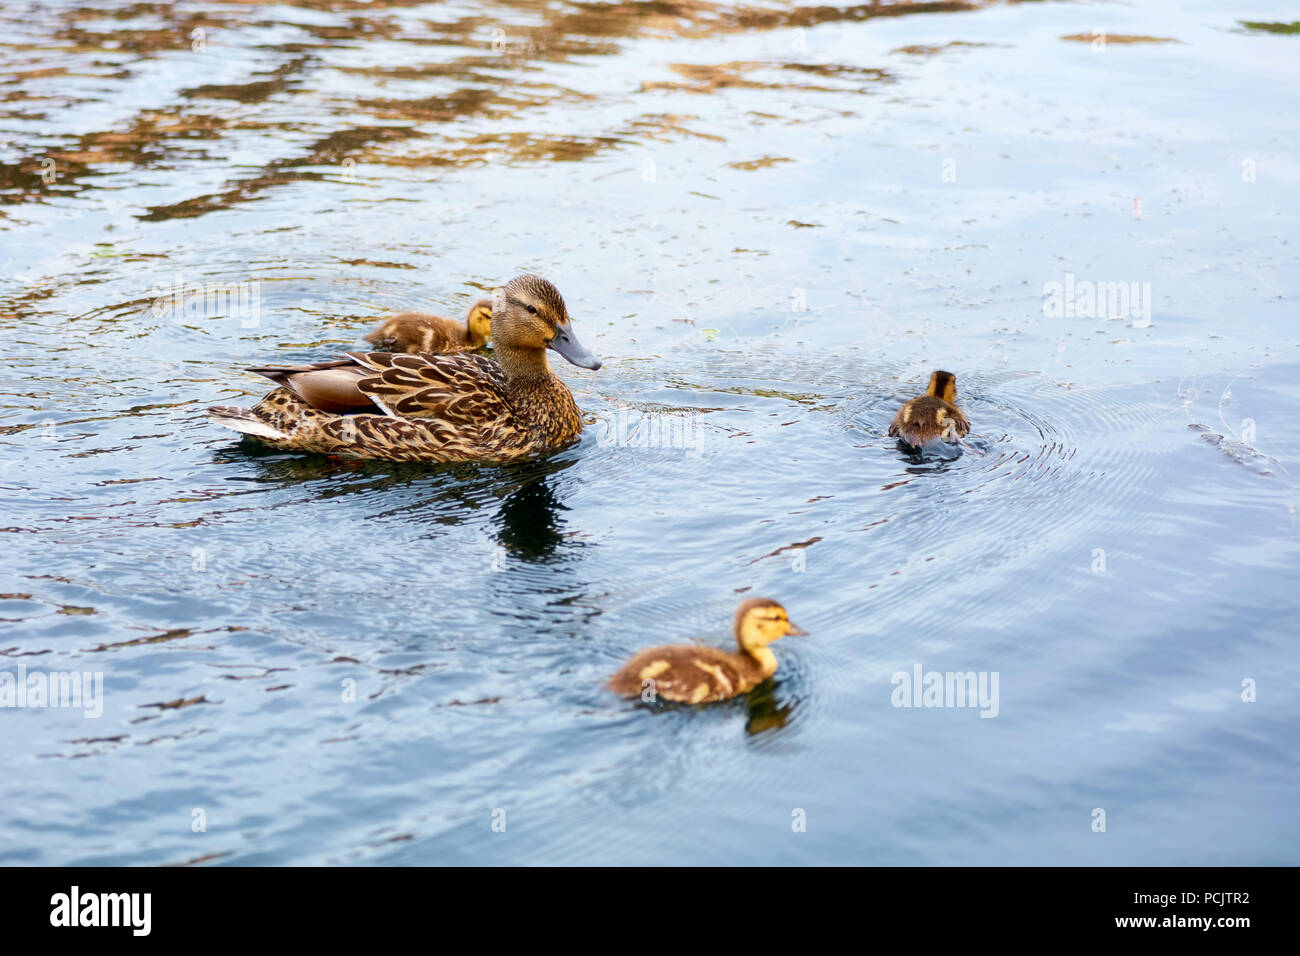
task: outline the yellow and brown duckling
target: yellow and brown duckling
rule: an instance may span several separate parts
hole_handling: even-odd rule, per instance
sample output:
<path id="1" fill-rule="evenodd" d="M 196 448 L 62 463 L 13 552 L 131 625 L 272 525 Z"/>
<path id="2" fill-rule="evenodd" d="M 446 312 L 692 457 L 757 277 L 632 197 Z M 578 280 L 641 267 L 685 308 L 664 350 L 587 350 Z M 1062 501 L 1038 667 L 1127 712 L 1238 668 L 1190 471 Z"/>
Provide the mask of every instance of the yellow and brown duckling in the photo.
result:
<path id="1" fill-rule="evenodd" d="M 697 704 L 725 700 L 749 691 L 777 672 L 778 662 L 768 645 L 786 635 L 804 635 L 808 633 L 794 625 L 784 607 L 770 598 L 752 598 L 741 603 L 735 613 L 734 630 L 740 653 L 734 653 L 711 647 L 692 645 L 671 645 L 652 648 L 636 654 L 609 682 L 610 689 L 623 696 Z"/>
<path id="2" fill-rule="evenodd" d="M 889 435 L 900 439 L 917 449 L 938 441 L 953 442 L 969 433 L 969 422 L 965 415 L 956 405 L 956 378 L 951 372 L 937 370 L 932 373 L 926 393 L 906 402 L 895 416 L 889 428 Z"/>
<path id="3" fill-rule="evenodd" d="M 503 462 L 560 448 L 575 439 L 584 425 L 569 389 L 550 369 L 545 352 L 549 348 L 580 368 L 599 369 L 602 363 L 578 342 L 560 292 L 548 281 L 533 275 L 516 276 L 497 293 L 492 306 L 496 360 L 474 353 L 449 354 L 347 353 L 339 360 L 295 367 L 250 368 L 278 385 L 251 409 L 216 405 L 208 410 L 212 420 L 276 448 L 390 461 L 447 462 Z"/>
<path id="4" fill-rule="evenodd" d="M 426 313 L 404 312 L 387 319 L 363 338 L 377 350 L 386 352 L 451 354 L 483 349 L 491 336 L 492 300 L 484 299 L 472 304 L 463 323 L 451 318 Z"/>

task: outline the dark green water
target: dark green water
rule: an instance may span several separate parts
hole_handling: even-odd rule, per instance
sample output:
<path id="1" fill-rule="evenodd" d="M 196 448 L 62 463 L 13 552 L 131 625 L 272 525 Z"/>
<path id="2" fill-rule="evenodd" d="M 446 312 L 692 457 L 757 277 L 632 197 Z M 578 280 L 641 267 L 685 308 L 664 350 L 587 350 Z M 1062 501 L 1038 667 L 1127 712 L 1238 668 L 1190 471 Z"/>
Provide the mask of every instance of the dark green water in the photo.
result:
<path id="1" fill-rule="evenodd" d="M 103 675 L 102 716 L 71 708 L 0 707 L 0 862 L 13 864 L 304 863 L 1296 863 L 1300 421 L 1298 35 L 1253 25 L 1291 23 L 1289 4 L 1264 0 L 1232 14 L 1217 4 L 954 3 L 795 7 L 671 3 L 6 3 L 0 14 L 0 673 L 86 671 Z M 604 369 L 559 368 L 591 423 L 580 443 L 546 460 L 506 468 L 381 466 L 267 452 L 204 420 L 206 405 L 252 402 L 266 385 L 243 365 L 321 360 L 352 344 L 393 307 L 455 311 L 522 270 L 551 277 Z M 640 647 L 695 638 L 725 646 L 733 606 L 752 593 L 776 596 L 811 635 L 781 642 L 775 683 L 728 705 L 654 712 L 608 696 L 602 680 Z M 960 457 L 915 459 L 884 435 L 891 416 L 937 366 L 955 371 L 974 430 Z M 999 676 L 996 718 L 969 707 L 895 708 L 891 675 L 917 668 Z M 1052 283 L 1139 283 L 1127 308 L 1049 314 L 1045 292 Z M 237 301 L 168 305 L 176 284 L 235 285 Z"/>

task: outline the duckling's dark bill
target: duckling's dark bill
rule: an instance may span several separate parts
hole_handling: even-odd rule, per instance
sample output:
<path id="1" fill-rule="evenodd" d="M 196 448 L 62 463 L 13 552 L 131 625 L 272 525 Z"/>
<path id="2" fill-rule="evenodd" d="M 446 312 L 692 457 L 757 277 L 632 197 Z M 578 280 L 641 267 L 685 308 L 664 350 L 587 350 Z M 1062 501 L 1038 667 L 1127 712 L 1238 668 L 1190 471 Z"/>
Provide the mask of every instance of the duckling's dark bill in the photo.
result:
<path id="1" fill-rule="evenodd" d="M 602 363 L 596 356 L 579 343 L 573 334 L 570 327 L 561 325 L 557 329 L 548 346 L 574 365 L 593 370 L 599 369 Z"/>

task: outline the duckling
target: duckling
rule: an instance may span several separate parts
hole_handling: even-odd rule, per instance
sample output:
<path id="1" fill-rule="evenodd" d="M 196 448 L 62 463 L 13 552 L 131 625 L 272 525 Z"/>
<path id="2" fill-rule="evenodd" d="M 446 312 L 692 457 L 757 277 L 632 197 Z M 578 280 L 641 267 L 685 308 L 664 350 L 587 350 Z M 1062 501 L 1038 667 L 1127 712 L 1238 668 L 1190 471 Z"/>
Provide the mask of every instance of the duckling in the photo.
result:
<path id="1" fill-rule="evenodd" d="M 926 393 L 906 402 L 895 416 L 889 428 L 889 436 L 897 437 L 915 448 L 921 448 L 938 440 L 950 442 L 965 436 L 969 431 L 969 422 L 965 415 L 956 405 L 956 376 L 947 371 L 937 370 L 932 373 Z"/>
<path id="2" fill-rule="evenodd" d="M 450 354 L 483 349 L 491 335 L 492 300 L 482 299 L 472 305 L 463 324 L 454 319 L 426 313 L 404 312 L 389 318 L 364 337 L 376 350 L 389 352 Z"/>
<path id="3" fill-rule="evenodd" d="M 584 425 L 569 389 L 548 367 L 547 348 L 579 367 L 599 370 L 601 362 L 577 341 L 563 297 L 547 279 L 527 274 L 512 279 L 497 293 L 492 306 L 496 360 L 469 351 L 453 355 L 349 352 L 338 360 L 294 367 L 257 367 L 249 370 L 273 380 L 278 386 L 252 407 L 212 406 L 208 415 L 214 422 L 252 436 L 275 448 L 389 461 L 500 463 L 561 448 L 576 438 Z"/>
<path id="4" fill-rule="evenodd" d="M 793 624 L 783 606 L 770 598 L 752 598 L 740 603 L 734 618 L 734 631 L 741 653 L 732 653 L 713 647 L 690 645 L 669 645 L 652 648 L 636 654 L 608 683 L 609 688 L 622 696 L 635 697 L 650 689 L 651 697 L 695 704 L 729 699 L 749 691 L 775 673 L 779 663 L 767 645 L 786 635 L 807 635 L 805 631 Z"/>

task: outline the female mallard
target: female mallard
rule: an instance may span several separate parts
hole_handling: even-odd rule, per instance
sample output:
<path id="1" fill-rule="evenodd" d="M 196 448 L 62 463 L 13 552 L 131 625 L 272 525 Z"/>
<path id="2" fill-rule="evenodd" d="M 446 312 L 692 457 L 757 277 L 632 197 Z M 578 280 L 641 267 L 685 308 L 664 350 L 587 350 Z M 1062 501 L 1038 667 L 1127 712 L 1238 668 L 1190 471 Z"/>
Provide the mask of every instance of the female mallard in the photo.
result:
<path id="1" fill-rule="evenodd" d="M 938 370 L 932 373 L 926 393 L 906 402 L 895 416 L 889 428 L 889 436 L 897 437 L 915 448 L 921 448 L 938 440 L 951 442 L 969 433 L 969 422 L 965 415 L 956 405 L 956 391 L 955 376 L 950 372 Z"/>
<path id="2" fill-rule="evenodd" d="M 563 298 L 549 281 L 529 275 L 513 278 L 495 297 L 492 307 L 496 361 L 475 353 L 450 354 L 346 353 L 346 358 L 307 366 L 251 369 L 280 385 L 250 409 L 216 405 L 208 410 L 211 419 L 277 448 L 390 461 L 453 462 L 502 462 L 559 448 L 578 436 L 583 423 L 569 389 L 550 371 L 545 352 L 549 347 L 577 366 L 597 370 L 602 363 L 576 340 Z"/>
<path id="3" fill-rule="evenodd" d="M 472 305 L 464 322 L 432 314 L 413 312 L 403 312 L 386 320 L 363 338 L 378 350 L 387 352 L 451 354 L 482 349 L 491 335 L 492 300 L 483 299 Z"/>
<path id="4" fill-rule="evenodd" d="M 741 653 L 732 653 L 713 647 L 689 645 L 668 645 L 645 650 L 635 655 L 609 682 L 609 687 L 618 694 L 629 697 L 640 696 L 649 702 L 658 698 L 695 704 L 724 700 L 747 692 L 775 673 L 779 663 L 767 645 L 786 635 L 804 635 L 808 633 L 792 623 L 785 608 L 772 599 L 753 598 L 740 603 L 735 615 L 734 630 Z"/>

